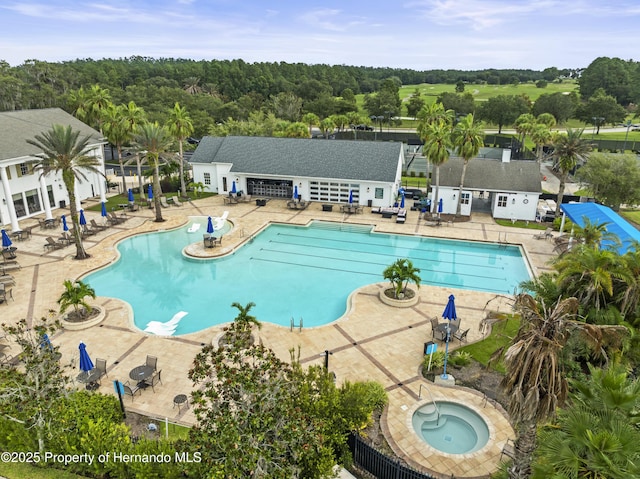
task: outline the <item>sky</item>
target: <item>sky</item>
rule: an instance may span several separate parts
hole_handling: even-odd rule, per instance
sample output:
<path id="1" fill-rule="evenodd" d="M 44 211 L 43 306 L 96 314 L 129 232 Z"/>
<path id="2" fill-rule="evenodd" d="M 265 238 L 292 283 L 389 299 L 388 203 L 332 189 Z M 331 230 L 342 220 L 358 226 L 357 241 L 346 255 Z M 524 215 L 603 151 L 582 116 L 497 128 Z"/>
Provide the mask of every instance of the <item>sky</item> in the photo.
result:
<path id="1" fill-rule="evenodd" d="M 636 0 L 347 0 L 306 1 L 302 0 L 90 0 L 0 0 L 0 58 L 15 67 L 30 59 L 55 62 L 85 58 L 101 59 L 136 56 L 206 60 L 242 59 L 247 62 L 275 62 L 386 67 L 420 70 L 445 69 L 474 70 L 490 68 L 505 69 L 584 68 L 601 55 L 638 61 L 640 42 L 640 1 Z"/>

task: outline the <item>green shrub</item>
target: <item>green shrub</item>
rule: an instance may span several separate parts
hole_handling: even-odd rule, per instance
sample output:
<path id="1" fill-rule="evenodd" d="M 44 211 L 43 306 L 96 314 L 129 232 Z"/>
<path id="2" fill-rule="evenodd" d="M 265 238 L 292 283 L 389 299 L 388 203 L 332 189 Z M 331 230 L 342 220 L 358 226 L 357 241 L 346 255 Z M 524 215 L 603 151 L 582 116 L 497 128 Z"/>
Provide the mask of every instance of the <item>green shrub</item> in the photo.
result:
<path id="1" fill-rule="evenodd" d="M 415 171 L 411 171 L 409 176 L 414 177 L 416 176 Z"/>
<path id="2" fill-rule="evenodd" d="M 449 358 L 448 362 L 454 366 L 460 367 L 465 366 L 471 363 L 472 358 L 470 353 L 466 351 L 455 351 Z"/>
<path id="3" fill-rule="evenodd" d="M 419 172 L 419 177 L 422 178 L 424 178 L 425 177 L 425 173 L 422 171 Z"/>
<path id="4" fill-rule="evenodd" d="M 430 355 L 425 355 L 423 359 L 423 371 L 427 371 L 429 366 L 430 357 L 431 355 L 431 370 L 437 369 L 441 369 L 444 365 L 445 352 L 443 350 L 439 350 Z"/>

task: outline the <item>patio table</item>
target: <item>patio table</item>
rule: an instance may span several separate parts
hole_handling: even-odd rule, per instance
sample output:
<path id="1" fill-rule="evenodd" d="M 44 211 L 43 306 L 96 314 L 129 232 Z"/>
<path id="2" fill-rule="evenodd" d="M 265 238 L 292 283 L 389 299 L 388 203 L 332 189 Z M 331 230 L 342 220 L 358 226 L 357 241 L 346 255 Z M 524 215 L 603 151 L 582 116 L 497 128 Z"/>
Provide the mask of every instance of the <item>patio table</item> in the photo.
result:
<path id="1" fill-rule="evenodd" d="M 129 375 L 130 379 L 136 381 L 139 388 L 145 388 L 149 386 L 146 382 L 146 379 L 150 378 L 153 374 L 155 370 L 151 367 L 146 365 L 142 365 L 134 368 L 130 371 Z"/>
<path id="2" fill-rule="evenodd" d="M 459 327 L 454 323 L 445 322 L 443 323 L 439 323 L 436 329 L 436 331 L 437 331 L 441 334 L 442 340 L 446 340 L 446 339 L 447 325 L 449 328 L 450 339 L 452 337 L 454 333 L 458 331 Z"/>
<path id="3" fill-rule="evenodd" d="M 100 371 L 95 368 L 90 371 L 86 372 L 86 371 L 81 372 L 77 377 L 78 381 L 86 385 L 85 388 L 88 390 L 93 390 L 97 389 L 100 385 L 96 382 L 100 377 Z"/>

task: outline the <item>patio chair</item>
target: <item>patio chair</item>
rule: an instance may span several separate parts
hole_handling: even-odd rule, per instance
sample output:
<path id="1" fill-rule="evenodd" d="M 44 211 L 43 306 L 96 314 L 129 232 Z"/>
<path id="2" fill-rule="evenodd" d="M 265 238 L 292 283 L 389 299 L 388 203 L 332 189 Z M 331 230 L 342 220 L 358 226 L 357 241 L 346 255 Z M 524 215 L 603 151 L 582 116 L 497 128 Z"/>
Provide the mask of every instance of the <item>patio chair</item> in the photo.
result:
<path id="1" fill-rule="evenodd" d="M 33 226 L 25 227 L 22 231 L 22 235 L 23 239 L 29 239 L 32 235 L 32 233 L 33 229 L 37 227 L 39 225 L 31 225 Z"/>
<path id="2" fill-rule="evenodd" d="M 113 213 L 108 213 L 107 217 L 109 222 L 113 225 L 122 224 L 125 220 L 126 222 L 126 217 L 119 217 Z"/>
<path id="3" fill-rule="evenodd" d="M 506 443 L 504 445 L 502 450 L 500 459 L 502 459 L 502 456 L 505 455 L 512 460 L 515 459 L 516 455 L 515 445 L 513 440 L 511 439 L 507 439 Z"/>
<path id="4" fill-rule="evenodd" d="M 205 248 L 213 248 L 215 244 L 215 237 L 212 237 L 210 234 L 206 233 L 208 234 L 203 234 L 203 243 Z"/>
<path id="5" fill-rule="evenodd" d="M 17 256 L 14 251 L 6 249 L 2 251 L 2 256 L 5 263 L 7 263 L 17 258 Z"/>
<path id="6" fill-rule="evenodd" d="M 15 281 L 14 277 L 8 274 L 2 274 L 4 275 L 0 275 L 0 284 L 1 284 L 8 285 L 6 284 L 14 285 L 16 284 Z"/>
<path id="7" fill-rule="evenodd" d="M 468 333 L 470 329 L 466 329 L 466 330 L 461 332 L 460 330 L 453 334 L 453 337 L 461 342 L 466 342 L 467 340 L 466 338 Z"/>
<path id="8" fill-rule="evenodd" d="M 148 355 L 147 356 L 145 364 L 150 367 L 155 371 L 156 371 L 157 367 L 157 357 Z"/>
<path id="9" fill-rule="evenodd" d="M 155 393 L 155 387 L 158 383 L 162 384 L 161 378 L 161 374 L 162 370 L 158 371 L 152 376 L 150 380 L 144 382 L 152 387 L 153 392 Z"/>
<path id="10" fill-rule="evenodd" d="M 45 250 L 52 249 L 54 250 L 64 248 L 65 244 L 59 241 L 54 240 L 53 237 L 46 237 L 46 242 L 44 246 Z"/>
<path id="11" fill-rule="evenodd" d="M 91 219 L 90 222 L 92 228 L 96 231 L 101 231 L 106 229 L 109 227 L 106 225 L 99 225 L 96 221 L 95 219 Z"/>
<path id="12" fill-rule="evenodd" d="M 82 226 L 82 235 L 85 236 L 89 236 L 94 235 L 98 232 L 93 230 L 86 224 Z"/>
<path id="13" fill-rule="evenodd" d="M 2 284 L 0 288 L 0 302 L 3 302 L 8 303 L 8 298 L 10 298 L 15 301 L 12 295 L 12 289 L 6 289 L 4 284 Z"/>
<path id="14" fill-rule="evenodd" d="M 100 371 L 100 374 L 97 380 L 99 383 L 102 376 L 106 376 L 108 377 L 106 365 L 106 360 L 104 359 L 96 358 L 96 362 L 95 367 L 96 370 Z"/>
<path id="15" fill-rule="evenodd" d="M 141 395 L 141 390 L 137 385 L 131 386 L 129 382 L 130 381 L 126 381 L 123 385 L 124 394 L 127 395 L 131 396 L 132 403 L 135 396 L 135 394 L 139 392 Z"/>
<path id="16" fill-rule="evenodd" d="M 179 207 L 183 206 L 183 205 L 180 201 L 178 196 L 177 195 L 172 197 L 173 204 Z"/>
<path id="17" fill-rule="evenodd" d="M 169 208 L 170 206 L 167 201 L 166 197 L 162 196 L 161 195 L 160 200 L 161 206 L 165 208 Z"/>
<path id="18" fill-rule="evenodd" d="M 546 229 L 545 232 L 533 235 L 534 238 L 537 239 L 546 239 L 554 236 L 552 234 L 553 229 L 550 227 Z"/>

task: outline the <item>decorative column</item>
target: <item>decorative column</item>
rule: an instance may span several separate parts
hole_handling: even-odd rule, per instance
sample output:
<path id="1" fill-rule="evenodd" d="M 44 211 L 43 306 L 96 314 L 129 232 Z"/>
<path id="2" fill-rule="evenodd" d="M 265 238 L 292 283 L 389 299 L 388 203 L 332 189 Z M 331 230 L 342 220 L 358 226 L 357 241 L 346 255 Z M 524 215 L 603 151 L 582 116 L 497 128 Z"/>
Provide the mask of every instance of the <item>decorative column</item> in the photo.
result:
<path id="1" fill-rule="evenodd" d="M 6 171 L 7 166 L 0 166 L 0 178 L 2 183 L 7 205 L 12 228 L 12 231 L 20 231 L 20 229 L 14 205 L 8 177 Z"/>
<path id="2" fill-rule="evenodd" d="M 49 197 L 48 193 L 47 186 L 45 179 L 45 175 L 41 174 L 42 170 L 38 168 L 39 180 L 40 187 L 45 213 L 45 219 L 49 220 L 54 218 L 53 217 Z"/>

